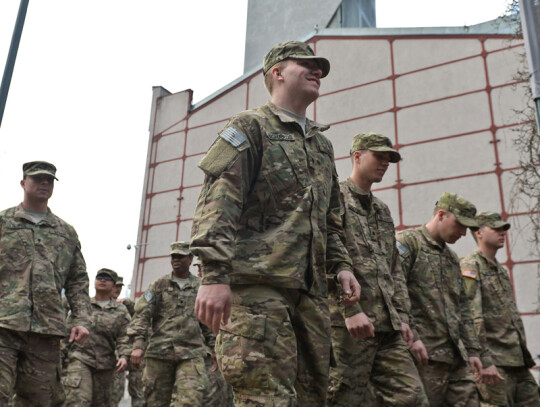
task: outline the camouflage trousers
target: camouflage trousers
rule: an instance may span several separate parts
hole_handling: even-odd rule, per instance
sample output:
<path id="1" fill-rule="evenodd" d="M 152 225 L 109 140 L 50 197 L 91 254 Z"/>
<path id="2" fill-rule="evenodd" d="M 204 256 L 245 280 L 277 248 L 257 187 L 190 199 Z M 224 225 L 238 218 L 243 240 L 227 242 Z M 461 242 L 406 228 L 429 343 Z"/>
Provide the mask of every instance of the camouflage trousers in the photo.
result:
<path id="1" fill-rule="evenodd" d="M 330 319 L 327 298 L 313 297 L 299 290 L 283 289 L 260 285 L 233 285 L 231 288 L 233 296 L 230 321 L 222 326 L 216 340 L 216 351 L 221 370 L 226 381 L 233 387 L 235 407 L 258 407 L 267 406 L 284 407 L 305 406 L 316 407 L 325 405 L 330 355 Z"/>
<path id="2" fill-rule="evenodd" d="M 374 338 L 360 339 L 353 338 L 345 327 L 332 326 L 332 348 L 336 363 L 335 367 L 330 367 L 330 380 L 327 406 L 345 407 L 350 406 L 390 406 L 413 407 L 429 407 L 429 403 L 416 367 L 407 346 L 399 332 L 378 333 Z"/>
<path id="3" fill-rule="evenodd" d="M 506 379 L 494 386 L 487 386 L 483 384 L 478 384 L 478 388 L 482 406 L 540 407 L 539 388 L 535 379 L 527 367 L 507 367 L 497 366 L 498 372 Z"/>
<path id="4" fill-rule="evenodd" d="M 145 403 L 142 380 L 142 370 L 130 369 L 127 376 L 128 384 L 128 393 L 131 398 L 131 403 L 132 407 L 144 407 Z M 122 399 L 125 389 L 126 372 L 114 374 L 112 402 L 112 406 L 117 407 Z"/>
<path id="5" fill-rule="evenodd" d="M 30 407 L 43 407 L 58 406 L 62 404 L 64 395 L 60 380 L 60 337 L 24 332 L 19 332 L 0 328 L 0 407 L 8 406 L 14 391 L 16 395 L 13 406 Z"/>
<path id="6" fill-rule="evenodd" d="M 462 361 L 451 364 L 441 362 L 429 361 L 428 366 L 420 367 L 418 370 L 431 406 L 432 407 L 475 407 L 479 406 L 479 401 L 473 374 L 469 365 Z"/>
<path id="7" fill-rule="evenodd" d="M 97 407 L 110 406 L 112 399 L 112 389 L 114 369 L 102 370 L 97 370 L 76 359 L 69 359 L 66 368 L 63 373 L 63 377 L 62 381 L 66 392 L 66 400 L 64 406 L 67 407 L 75 406 L 80 407 Z"/>
<path id="8" fill-rule="evenodd" d="M 210 357 L 206 357 L 205 360 L 208 378 L 208 388 L 204 395 L 203 406 L 214 407 L 233 407 L 232 396 L 232 390 L 228 384 L 226 383 L 220 370 L 211 371 L 212 365 L 212 361 Z"/>
<path id="9" fill-rule="evenodd" d="M 150 358 L 146 358 L 146 365 L 143 372 L 143 384 L 146 402 L 149 407 L 167 407 L 171 406 L 178 407 L 196 407 L 203 406 L 203 398 L 208 386 L 208 379 L 204 360 L 202 357 L 176 361 L 172 361 Z M 176 392 L 173 405 L 171 403 L 174 388 Z"/>

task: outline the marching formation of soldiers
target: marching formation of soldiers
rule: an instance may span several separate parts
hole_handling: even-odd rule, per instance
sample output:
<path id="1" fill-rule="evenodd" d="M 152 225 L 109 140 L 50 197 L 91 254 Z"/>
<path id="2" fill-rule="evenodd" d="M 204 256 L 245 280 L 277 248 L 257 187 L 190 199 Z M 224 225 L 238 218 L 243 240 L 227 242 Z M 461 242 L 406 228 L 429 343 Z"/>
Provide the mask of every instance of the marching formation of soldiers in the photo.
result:
<path id="1" fill-rule="evenodd" d="M 191 242 L 171 242 L 170 258 L 172 271 L 154 281 L 136 302 L 119 298 L 124 280 L 114 271 L 103 267 L 96 274 L 94 298 L 88 298 L 88 276 L 75 229 L 52 213 L 47 205 L 56 181 L 56 166 L 40 160 L 23 164 L 23 203 L 0 214 L 0 406 L 119 406 L 127 370 L 132 406 L 241 406 L 250 407 L 273 406 L 430 406 L 434 407 L 515 406 L 540 407 L 538 384 L 528 369 L 534 366 L 508 274 L 495 257 L 504 245 L 509 224 L 497 212 L 478 212 L 473 204 L 455 193 L 442 193 L 425 225 L 397 232 L 388 206 L 371 193 L 374 184 L 381 182 L 390 164 L 401 161 L 401 154 L 384 135 L 366 132 L 352 136 L 350 177 L 339 183 L 331 141 L 322 134 L 329 127 L 307 119 L 305 110 L 318 98 L 321 79 L 330 73 L 330 63 L 304 43 L 293 41 L 275 45 L 263 59 L 264 82 L 271 98 L 267 104 L 231 118 L 199 165 L 205 177 L 193 221 Z M 478 248 L 461 260 L 449 246 L 465 235 L 469 228 Z M 189 273 L 194 257 L 200 276 Z"/>

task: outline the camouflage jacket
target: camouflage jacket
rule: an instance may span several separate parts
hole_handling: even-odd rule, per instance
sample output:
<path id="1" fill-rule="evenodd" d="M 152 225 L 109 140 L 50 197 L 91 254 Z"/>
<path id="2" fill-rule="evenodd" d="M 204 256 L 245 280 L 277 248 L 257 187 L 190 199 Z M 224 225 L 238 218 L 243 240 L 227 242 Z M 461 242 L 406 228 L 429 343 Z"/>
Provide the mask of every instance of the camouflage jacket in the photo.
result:
<path id="1" fill-rule="evenodd" d="M 78 238 L 74 228 L 56 216 L 49 209 L 45 219 L 35 224 L 20 205 L 0 212 L 0 282 L 1 286 L 0 307 L 0 327 L 17 331 L 64 336 L 66 331 L 64 311 L 61 294 L 63 287 L 73 315 L 73 324 L 89 327 L 90 322 L 89 318 L 90 306 L 88 291 L 89 286 L 88 277 Z"/>
<path id="2" fill-rule="evenodd" d="M 460 261 L 468 296 L 471 302 L 471 307 L 480 343 L 483 347 L 488 349 L 488 354 L 481 359 L 485 368 L 493 364 L 500 366 L 524 366 L 531 367 L 535 365 L 533 358 L 527 348 L 523 323 L 516 305 L 513 299 L 513 289 L 507 272 L 496 260 L 494 264 L 484 256 L 480 250 L 477 249 Z"/>
<path id="3" fill-rule="evenodd" d="M 329 128 L 307 119 L 305 136 L 300 125 L 270 102 L 264 106 L 238 114 L 228 123 L 199 165 L 206 175 L 193 220 L 191 250 L 202 260 L 203 284 L 246 284 L 253 283 L 305 290 L 319 296 L 327 296 L 327 273 L 334 274 L 342 270 L 352 270 L 351 261 L 344 245 L 344 234 L 341 223 L 341 211 L 338 180 L 331 143 L 321 132 Z"/>
<path id="4" fill-rule="evenodd" d="M 181 289 L 174 280 L 172 273 L 154 281 L 135 304 L 135 313 L 128 329 L 128 333 L 132 339 L 134 349 L 145 349 L 145 357 L 174 361 L 202 357 L 214 352 L 215 336 L 206 326 L 199 322 L 194 312 L 195 301 L 200 283 L 199 278 L 192 275 L 189 276 L 189 282 Z M 148 339 L 149 327 L 152 331 Z"/>
<path id="5" fill-rule="evenodd" d="M 361 286 L 361 297 L 358 306 L 358 312 L 364 312 L 373 322 L 376 332 L 387 332 L 401 329 L 401 322 L 409 323 L 409 317 L 410 303 L 397 251 L 394 224 L 388 206 L 371 194 L 364 194 L 350 178 L 340 184 L 345 211 L 343 218 L 343 223 L 346 235 L 347 249 L 353 262 L 354 273 Z M 337 298 L 331 294 L 329 298 L 333 325 L 344 326 L 343 311 L 338 312 L 337 303 Z"/>
<path id="6" fill-rule="evenodd" d="M 448 363 L 454 363 L 456 359 L 460 357 L 466 362 L 470 356 L 480 356 L 480 349 L 464 284 L 457 255 L 445 244 L 441 246 L 431 237 L 426 227 L 421 227 L 402 231 L 397 234 L 398 246 L 403 272 L 407 283 L 411 305 L 411 314 L 414 321 L 415 336 L 423 341 L 431 360 Z"/>
<path id="7" fill-rule="evenodd" d="M 112 299 L 103 308 L 97 303 L 95 297 L 91 297 L 91 320 L 90 335 L 82 345 L 73 342 L 67 345 L 68 351 L 68 359 L 75 359 L 79 360 L 87 365 L 99 370 L 114 369 L 117 362 L 117 355 L 129 360 L 131 352 L 130 342 L 127 333 L 130 317 L 126 307 Z M 68 315 L 68 324 L 70 319 Z"/>

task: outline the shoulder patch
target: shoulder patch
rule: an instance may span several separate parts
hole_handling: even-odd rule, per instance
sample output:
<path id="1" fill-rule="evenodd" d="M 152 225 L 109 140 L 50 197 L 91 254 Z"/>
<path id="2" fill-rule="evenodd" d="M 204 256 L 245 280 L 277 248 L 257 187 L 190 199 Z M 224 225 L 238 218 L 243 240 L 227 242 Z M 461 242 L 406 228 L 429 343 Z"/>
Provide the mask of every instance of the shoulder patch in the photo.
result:
<path id="1" fill-rule="evenodd" d="M 247 137 L 239 130 L 233 126 L 229 126 L 220 133 L 219 136 L 233 146 L 237 148 L 245 142 L 247 141 Z"/>
<path id="2" fill-rule="evenodd" d="M 478 279 L 477 278 L 478 273 L 476 271 L 467 269 L 463 269 L 462 272 L 462 276 L 474 279 Z"/>
<path id="3" fill-rule="evenodd" d="M 409 249 L 402 243 L 400 241 L 396 241 L 396 244 L 400 255 L 403 256 L 408 253 Z"/>
<path id="4" fill-rule="evenodd" d="M 149 302 L 153 299 L 153 295 L 151 291 L 147 290 L 146 290 L 143 295 L 147 302 Z"/>

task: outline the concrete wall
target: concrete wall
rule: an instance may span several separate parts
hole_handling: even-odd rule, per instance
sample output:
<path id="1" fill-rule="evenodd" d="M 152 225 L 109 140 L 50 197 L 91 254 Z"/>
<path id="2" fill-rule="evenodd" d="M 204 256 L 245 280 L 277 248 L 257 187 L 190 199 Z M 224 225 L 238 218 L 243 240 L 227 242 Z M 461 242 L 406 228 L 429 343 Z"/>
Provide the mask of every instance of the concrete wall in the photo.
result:
<path id="1" fill-rule="evenodd" d="M 540 322 L 538 301 L 540 260 L 532 254 L 526 207 L 516 205 L 512 200 L 513 171 L 519 164 L 519 157 L 513 146 L 519 121 L 514 112 L 526 103 L 525 89 L 528 83 L 516 83 L 513 77 L 520 66 L 519 54 L 524 52 L 522 42 L 511 39 L 510 35 L 476 34 L 369 35 L 327 36 L 322 33 L 311 40 L 316 53 L 328 57 L 332 64 L 330 75 L 323 81 L 320 98 L 308 111 L 309 117 L 332 126 L 327 132 L 334 145 L 337 169 L 342 180 L 350 174 L 351 166 L 348 154 L 352 136 L 358 132 L 375 131 L 388 135 L 403 155 L 403 161 L 391 167 L 375 193 L 389 205 L 398 229 L 420 225 L 427 221 L 438 198 L 445 191 L 456 192 L 474 202 L 479 210 L 501 211 L 511 224 L 507 247 L 499 253 L 499 260 L 507 266 L 515 286 L 516 300 L 526 325 L 530 347 L 534 355 L 540 354 Z M 139 254 L 135 270 L 133 292 L 138 296 L 155 278 L 170 271 L 168 255 L 170 241 L 190 238 L 191 222 L 203 176 L 197 165 L 219 131 L 236 112 L 265 103 L 268 97 L 263 85 L 261 71 L 236 81 L 210 99 L 190 109 L 191 91 L 164 96 L 156 90 L 153 102 L 146 187 L 142 201 Z M 453 247 L 461 257 L 473 250 L 475 242 L 467 235 Z"/>

